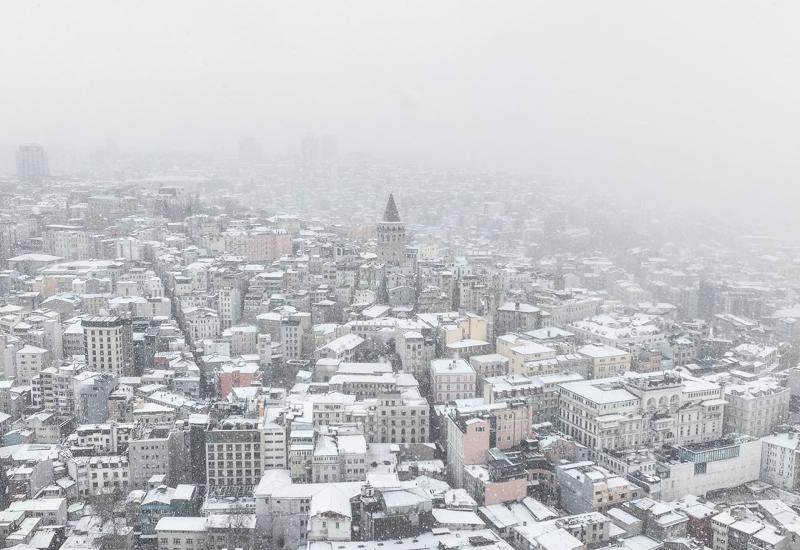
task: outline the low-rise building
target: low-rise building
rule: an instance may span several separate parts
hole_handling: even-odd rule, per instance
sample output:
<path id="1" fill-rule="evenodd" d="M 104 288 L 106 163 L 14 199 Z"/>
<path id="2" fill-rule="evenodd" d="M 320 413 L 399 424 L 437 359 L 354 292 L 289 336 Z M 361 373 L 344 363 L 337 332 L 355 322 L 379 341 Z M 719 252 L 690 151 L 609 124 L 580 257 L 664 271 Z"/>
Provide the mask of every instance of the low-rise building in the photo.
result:
<path id="1" fill-rule="evenodd" d="M 483 391 L 483 382 L 486 378 L 508 374 L 509 370 L 509 359 L 501 354 L 493 353 L 495 354 L 474 355 L 469 358 L 469 362 L 476 374 L 477 386 L 477 390 L 481 395 Z"/>
<path id="2" fill-rule="evenodd" d="M 737 438 L 727 437 L 719 440 L 678 446 L 664 452 L 657 467 L 657 473 L 660 478 L 660 498 L 665 501 L 676 500 L 688 494 L 697 495 L 704 495 L 708 492 L 737 486 L 759 479 L 761 467 L 762 441 L 744 436 Z"/>
<path id="3" fill-rule="evenodd" d="M 16 352 L 16 380 L 18 384 L 30 386 L 34 378 L 44 369 L 48 366 L 50 354 L 48 350 L 35 346 L 29 345 L 25 345 Z"/>
<path id="4" fill-rule="evenodd" d="M 638 486 L 600 466 L 590 462 L 582 462 L 558 466 L 556 470 L 560 491 L 560 505 L 569 512 L 574 514 L 590 512 L 604 512 L 609 509 L 640 497 L 642 491 Z"/>
<path id="5" fill-rule="evenodd" d="M 762 439 L 760 479 L 787 491 L 796 491 L 800 482 L 800 434 L 792 432 L 767 436 Z"/>
<path id="6" fill-rule="evenodd" d="M 717 384 L 680 375 L 674 372 L 666 371 L 653 373 L 630 373 L 622 377 L 569 382 L 560 385 L 560 425 L 562 430 L 583 444 L 598 449 L 625 449 L 648 445 L 666 445 L 712 441 L 721 437 L 725 401 L 721 399 L 722 388 Z"/>
<path id="7" fill-rule="evenodd" d="M 791 392 L 789 388 L 772 379 L 765 378 L 731 385 L 726 385 L 724 398 L 727 403 L 725 412 L 724 427 L 725 433 L 734 433 L 745 434 L 757 437 L 761 437 L 771 433 L 776 426 L 788 421 Z"/>
<path id="8" fill-rule="evenodd" d="M 473 368 L 463 359 L 436 359 L 431 362 L 431 388 L 435 403 L 446 403 L 457 400 L 475 397 L 476 385 L 476 374 Z"/>
<path id="9" fill-rule="evenodd" d="M 578 348 L 577 353 L 587 358 L 589 363 L 590 368 L 589 373 L 591 378 L 603 378 L 621 375 L 630 370 L 631 364 L 631 353 L 608 345 L 598 344 L 590 344 Z"/>
<path id="10" fill-rule="evenodd" d="M 9 506 L 7 510 L 11 512 L 21 511 L 29 518 L 41 518 L 43 525 L 65 525 L 67 521 L 67 502 L 66 498 L 38 498 L 12 502 Z"/>
<path id="11" fill-rule="evenodd" d="M 196 550 L 205 546 L 208 534 L 207 517 L 162 517 L 155 527 L 155 533 L 158 540 L 158 550 Z"/>

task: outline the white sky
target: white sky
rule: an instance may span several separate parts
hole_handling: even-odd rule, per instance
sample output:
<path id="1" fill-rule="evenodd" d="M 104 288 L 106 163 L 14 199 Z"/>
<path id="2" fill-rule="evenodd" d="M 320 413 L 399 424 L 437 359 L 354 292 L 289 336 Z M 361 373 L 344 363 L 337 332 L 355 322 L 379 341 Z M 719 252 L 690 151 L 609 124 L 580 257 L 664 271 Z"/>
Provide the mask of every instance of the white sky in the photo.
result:
<path id="1" fill-rule="evenodd" d="M 9 160 L 18 143 L 33 141 L 52 149 L 100 147 L 107 136 L 114 136 L 123 147 L 232 151 L 243 136 L 259 137 L 267 153 L 296 150 L 300 137 L 308 132 L 337 134 L 341 150 L 369 150 L 382 156 L 466 168 L 503 168 L 541 173 L 678 202 L 723 197 L 731 205 L 775 204 L 783 208 L 800 198 L 800 81 L 800 1 L 764 1 L 527 0 L 513 1 L 359 1 L 41 0 L 1 0 L 0 5 L 0 153 Z"/>

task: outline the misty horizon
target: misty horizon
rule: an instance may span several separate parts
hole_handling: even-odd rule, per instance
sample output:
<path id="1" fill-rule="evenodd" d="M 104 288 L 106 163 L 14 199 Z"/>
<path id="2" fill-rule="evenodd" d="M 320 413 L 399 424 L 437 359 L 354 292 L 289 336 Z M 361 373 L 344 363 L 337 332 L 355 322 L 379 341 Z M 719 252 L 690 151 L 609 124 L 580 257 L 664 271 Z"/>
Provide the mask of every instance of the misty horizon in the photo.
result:
<path id="1" fill-rule="evenodd" d="M 758 216 L 783 221 L 793 218 L 789 206 L 798 199 L 800 108 L 794 98 L 800 39 L 794 29 L 800 6 L 791 2 L 672 3 L 656 7 L 632 1 L 560 3 L 512 2 L 493 7 L 481 2 L 417 2 L 381 6 L 368 2 L 339 3 L 237 2 L 222 8 L 207 2 L 75 3 L 9 1 L 0 6 L 0 63 L 4 100 L 0 105 L 0 172 L 12 173 L 16 146 L 32 141 L 46 146 L 55 157 L 100 150 L 109 136 L 117 140 L 121 150 L 187 152 L 219 159 L 234 157 L 239 140 L 252 136 L 260 142 L 266 158 L 297 154 L 303 135 L 335 134 L 341 153 L 361 152 L 392 161 L 439 168 L 538 174 L 614 194 L 629 194 L 673 207 L 697 206 L 720 213 L 746 208 Z"/>
<path id="2" fill-rule="evenodd" d="M 0 0 L 0 549 L 40 550 L 800 550 L 800 101 L 800 1 L 480 0 Z"/>

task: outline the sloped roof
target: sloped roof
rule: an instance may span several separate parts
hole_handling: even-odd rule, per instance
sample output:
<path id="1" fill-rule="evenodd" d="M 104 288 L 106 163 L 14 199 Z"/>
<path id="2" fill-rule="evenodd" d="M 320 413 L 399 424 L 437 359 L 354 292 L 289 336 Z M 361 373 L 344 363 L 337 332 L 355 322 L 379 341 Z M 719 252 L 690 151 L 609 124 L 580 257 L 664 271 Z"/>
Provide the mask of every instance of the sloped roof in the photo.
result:
<path id="1" fill-rule="evenodd" d="M 350 518 L 351 516 L 350 496 L 346 492 L 335 486 L 327 486 L 311 498 L 309 513 L 309 518 L 319 514 L 335 514 Z"/>
<path id="2" fill-rule="evenodd" d="M 394 199 L 393 194 L 390 193 L 382 221 L 387 222 L 399 222 L 401 221 L 397 207 Z"/>

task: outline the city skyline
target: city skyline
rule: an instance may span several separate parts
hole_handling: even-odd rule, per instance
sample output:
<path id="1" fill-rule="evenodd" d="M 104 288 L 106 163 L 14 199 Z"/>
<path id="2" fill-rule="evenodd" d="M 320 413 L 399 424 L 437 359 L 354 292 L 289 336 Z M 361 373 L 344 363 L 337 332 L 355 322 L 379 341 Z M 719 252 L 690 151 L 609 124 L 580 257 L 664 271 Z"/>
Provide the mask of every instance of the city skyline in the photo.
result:
<path id="1" fill-rule="evenodd" d="M 800 253 L 797 73 L 800 5 L 789 0 L 649 3 L 444 0 L 435 2 L 138 0 L 0 1 L 0 519 L 0 548 L 25 550 L 800 550 Z"/>

